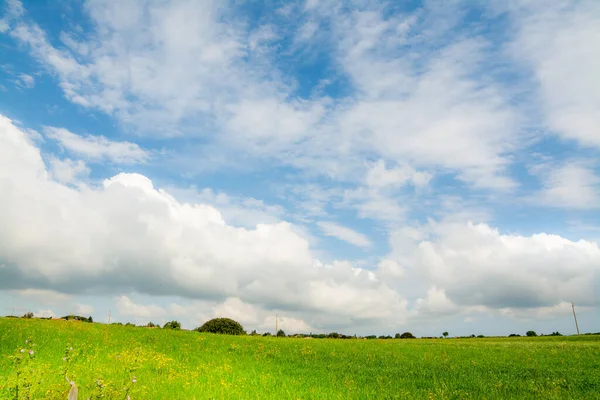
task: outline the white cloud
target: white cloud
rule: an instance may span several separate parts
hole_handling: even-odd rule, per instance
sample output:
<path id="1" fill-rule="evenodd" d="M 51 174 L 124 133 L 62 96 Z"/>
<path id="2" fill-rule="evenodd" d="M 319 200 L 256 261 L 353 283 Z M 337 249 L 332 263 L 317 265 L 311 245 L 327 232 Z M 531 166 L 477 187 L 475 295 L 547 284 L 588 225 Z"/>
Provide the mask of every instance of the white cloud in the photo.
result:
<path id="1" fill-rule="evenodd" d="M 221 214 L 228 225 L 250 228 L 254 228 L 259 224 L 270 224 L 280 222 L 285 214 L 285 211 L 282 206 L 266 204 L 261 200 L 249 197 L 240 197 L 232 196 L 222 192 L 217 192 L 209 188 L 197 190 L 193 187 L 187 190 L 169 189 L 169 192 L 188 201 L 193 201 L 211 205 L 218 209 Z"/>
<path id="2" fill-rule="evenodd" d="M 135 174 L 120 174 L 104 181 L 101 187 L 67 186 L 51 179 L 39 151 L 9 119 L 2 117 L 0 121 L 0 191 L 4 194 L 0 200 L 0 258 L 11 261 L 0 269 L 2 285 L 10 287 L 50 287 L 60 290 L 78 288 L 117 291 L 124 288 L 146 294 L 171 295 L 208 300 L 236 297 L 245 303 L 263 307 L 302 310 L 319 315 L 337 315 L 354 321 L 382 319 L 391 315 L 401 319 L 406 305 L 401 296 L 376 279 L 373 274 L 344 263 L 321 265 L 315 260 L 305 239 L 297 234 L 289 223 L 258 224 L 254 229 L 236 228 L 227 224 L 217 210 L 210 205 L 181 203 L 165 191 L 155 188 L 148 178 Z M 139 317 L 161 315 L 160 308 L 138 307 L 127 297 L 120 297 L 119 306 L 123 314 Z"/>
<path id="3" fill-rule="evenodd" d="M 441 315 L 451 315 L 457 313 L 459 309 L 446 295 L 445 291 L 434 286 L 428 289 L 425 297 L 417 299 L 415 307 L 419 314 L 443 316 Z"/>
<path id="4" fill-rule="evenodd" d="M 92 314 L 95 308 L 91 306 L 86 304 L 77 304 L 75 310 L 75 315 L 88 316 Z"/>
<path id="5" fill-rule="evenodd" d="M 83 161 L 79 160 L 75 161 L 68 159 L 61 160 L 54 157 L 51 157 L 49 161 L 52 177 L 59 182 L 64 183 L 75 183 L 80 177 L 89 176 L 90 170 Z"/>
<path id="6" fill-rule="evenodd" d="M 20 87 L 29 89 L 34 87 L 35 85 L 35 80 L 33 76 L 24 73 L 20 73 L 18 76 L 17 85 Z"/>
<path id="7" fill-rule="evenodd" d="M 151 155 L 147 151 L 141 148 L 137 144 L 128 142 L 120 142 L 112 141 L 102 136 L 91 136 L 93 135 L 81 136 L 73 133 L 63 128 L 49 127 L 45 127 L 44 131 L 47 137 L 51 138 L 59 142 L 62 147 L 68 151 L 74 154 L 95 162 L 104 161 L 127 164 L 128 163 L 139 163 L 147 161 Z"/>
<path id="8" fill-rule="evenodd" d="M 16 291 L 17 295 L 24 299 L 31 300 L 48 305 L 54 306 L 64 304 L 69 302 L 72 300 L 71 296 L 66 294 L 51 290 L 43 289 L 38 289 L 31 288 L 27 289 L 21 290 Z"/>
<path id="9" fill-rule="evenodd" d="M 366 235 L 362 234 L 344 226 L 335 223 L 330 221 L 321 221 L 317 223 L 317 224 L 324 234 L 327 236 L 335 237 L 341 240 L 349 243 L 359 247 L 367 248 L 372 246 L 372 243 Z"/>
<path id="10" fill-rule="evenodd" d="M 0 33 L 4 33 L 10 29 L 10 25 L 3 19 L 0 19 Z"/>
<path id="11" fill-rule="evenodd" d="M 417 171 L 409 166 L 398 167 L 389 169 L 387 168 L 384 160 L 379 160 L 370 167 L 366 175 L 365 183 L 369 186 L 381 188 L 398 186 L 402 186 L 408 182 L 412 183 L 415 187 L 419 187 L 427 185 L 432 178 L 432 174 L 425 172 Z"/>
<path id="12" fill-rule="evenodd" d="M 363 149 L 371 149 L 387 159 L 398 161 L 412 161 L 419 165 L 437 165 L 461 172 L 461 178 L 479 187 L 508 188 L 514 186 L 504 170 L 509 161 L 504 154 L 513 150 L 517 142 L 516 131 L 517 113 L 510 105 L 500 85 L 476 79 L 481 68 L 485 68 L 485 56 L 490 54 L 489 46 L 484 39 L 477 37 L 458 40 L 450 44 L 443 42 L 444 32 L 429 32 L 432 47 L 424 44 L 418 30 L 432 28 L 422 24 L 434 22 L 424 9 L 422 21 L 419 15 L 392 17 L 384 17 L 384 11 L 352 12 L 348 15 L 336 16 L 339 61 L 360 93 L 351 106 L 338 116 L 342 130 L 364 138 L 358 142 Z M 432 29 L 442 29 L 440 23 Z"/>
<path id="13" fill-rule="evenodd" d="M 546 319 L 550 319 L 561 316 L 570 316 L 572 313 L 572 306 L 570 302 L 560 302 L 560 303 L 550 306 L 531 308 L 503 308 L 498 310 L 498 313 L 503 316 L 507 316 L 515 319 L 528 321 Z M 588 307 L 581 307 L 582 310 Z"/>
<path id="14" fill-rule="evenodd" d="M 156 318 L 161 318 L 166 315 L 166 311 L 161 307 L 154 305 L 143 305 L 137 304 L 127 296 L 123 295 L 118 297 L 116 303 L 118 311 L 121 316 L 127 316 L 141 319 L 145 318 L 149 319 Z"/>
<path id="15" fill-rule="evenodd" d="M 377 273 L 384 281 L 401 279 L 405 275 L 405 271 L 403 267 L 397 262 L 393 260 L 385 259 L 378 264 L 377 269 Z"/>
<path id="16" fill-rule="evenodd" d="M 600 249 L 596 243 L 581 240 L 573 242 L 559 236 L 542 233 L 530 236 L 504 235 L 484 224 L 460 223 L 431 224 L 428 239 L 421 241 L 412 257 L 412 268 L 416 271 L 426 272 L 428 280 L 444 291 L 447 298 L 459 306 L 484 306 L 492 308 L 523 308 L 550 307 L 566 301 L 574 301 L 583 305 L 597 304 L 598 280 L 600 273 Z"/>
<path id="17" fill-rule="evenodd" d="M 511 53 L 530 68 L 537 83 L 537 90 L 541 107 L 547 126 L 563 138 L 577 141 L 582 145 L 600 147 L 600 81 L 598 74 L 600 67 L 600 3 L 594 0 L 564 1 L 557 2 L 533 1 L 521 3 L 510 14 L 517 28 L 517 36 L 510 49 Z"/>
<path id="18" fill-rule="evenodd" d="M 82 42 L 64 33 L 61 38 L 68 47 L 58 50 L 36 24 L 17 20 L 10 36 L 28 46 L 33 55 L 56 75 L 67 98 L 83 106 L 102 110 L 143 134 L 170 136 L 177 134 L 203 135 L 221 148 L 287 165 L 340 179 L 356 180 L 363 156 L 374 154 L 389 163 L 454 171 L 457 178 L 479 187 L 506 189 L 516 185 L 505 172 L 511 161 L 508 155 L 521 142 L 517 130 L 518 115 L 500 84 L 494 83 L 485 56 L 493 55 L 489 43 L 480 37 L 462 37 L 454 43 L 448 43 L 447 36 L 454 36 L 453 25 L 447 21 L 455 7 L 426 5 L 419 13 L 389 17 L 383 6 L 372 5 L 350 13 L 339 7 L 308 7 L 297 36 L 317 43 L 318 51 L 327 50 L 351 84 L 349 94 L 334 98 L 321 94 L 305 98 L 297 97 L 298 82 L 279 70 L 271 40 L 279 34 L 272 24 L 250 30 L 231 15 L 232 9 L 213 2 L 155 2 L 118 4 L 90 1 L 84 9 L 97 29 Z M 429 182 L 431 172 L 417 172 L 410 178 L 417 187 Z M 331 28 L 327 35 L 314 37 L 314 33 L 322 21 Z M 428 34 L 430 46 L 414 47 L 422 42 L 422 31 Z"/>
<path id="19" fill-rule="evenodd" d="M 582 209 L 600 207 L 600 179 L 596 174 L 594 169 L 584 163 L 575 161 L 571 162 L 567 162 L 559 166 L 554 166 L 550 165 L 546 166 L 540 171 L 543 187 L 540 192 L 536 194 L 533 200 L 539 203 L 551 206 L 560 207 Z"/>

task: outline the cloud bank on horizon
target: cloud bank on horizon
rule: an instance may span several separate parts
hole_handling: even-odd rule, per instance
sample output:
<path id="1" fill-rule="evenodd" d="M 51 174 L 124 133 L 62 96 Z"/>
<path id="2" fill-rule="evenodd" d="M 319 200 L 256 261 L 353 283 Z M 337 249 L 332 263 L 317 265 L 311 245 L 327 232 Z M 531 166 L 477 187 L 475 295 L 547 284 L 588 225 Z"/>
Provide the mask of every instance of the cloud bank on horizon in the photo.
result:
<path id="1" fill-rule="evenodd" d="M 30 308 L 45 316 L 75 312 L 105 315 L 116 309 L 115 317 L 140 323 L 178 318 L 190 328 L 213 316 L 231 316 L 250 329 L 271 330 L 275 313 L 281 314 L 286 331 L 394 332 L 406 329 L 437 336 L 440 330 L 492 333 L 533 324 L 569 331 L 570 302 L 582 307 L 584 329 L 598 330 L 600 297 L 600 3 L 589 0 L 491 2 L 485 6 L 463 1 L 419 3 L 328 1 L 233 3 L 226 1 L 86 1 L 80 4 L 5 0 L 0 11 L 0 297 L 7 305 Z"/>

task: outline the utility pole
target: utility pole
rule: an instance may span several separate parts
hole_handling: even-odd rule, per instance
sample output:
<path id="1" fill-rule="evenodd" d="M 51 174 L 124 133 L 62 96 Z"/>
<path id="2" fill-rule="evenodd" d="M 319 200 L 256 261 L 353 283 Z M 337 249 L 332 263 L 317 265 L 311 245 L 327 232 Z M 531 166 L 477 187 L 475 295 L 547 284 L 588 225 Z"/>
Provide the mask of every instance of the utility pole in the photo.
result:
<path id="1" fill-rule="evenodd" d="M 275 336 L 277 336 L 278 330 L 278 316 L 276 313 L 276 320 L 275 318 L 276 325 Z"/>
<path id="2" fill-rule="evenodd" d="M 577 319 L 575 309 L 574 303 L 572 303 L 572 306 L 574 318 L 576 326 L 578 336 L 579 334 L 580 336 L 580 331 L 579 331 Z"/>
<path id="3" fill-rule="evenodd" d="M 110 326 L 111 322 L 111 310 L 109 310 L 108 323 Z"/>

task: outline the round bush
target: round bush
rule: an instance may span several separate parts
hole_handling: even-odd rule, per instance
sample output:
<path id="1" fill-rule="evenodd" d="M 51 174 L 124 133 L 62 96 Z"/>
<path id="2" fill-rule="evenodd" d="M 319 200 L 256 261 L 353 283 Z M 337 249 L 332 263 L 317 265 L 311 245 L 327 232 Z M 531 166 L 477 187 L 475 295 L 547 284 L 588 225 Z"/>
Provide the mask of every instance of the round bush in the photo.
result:
<path id="1" fill-rule="evenodd" d="M 416 338 L 412 333 L 408 332 L 404 332 L 400 337 L 402 339 L 414 339 Z"/>
<path id="2" fill-rule="evenodd" d="M 200 332 L 204 332 L 222 334 L 237 335 L 241 335 L 246 334 L 241 324 L 231 319 L 227 318 L 216 318 L 206 322 L 196 330 Z"/>

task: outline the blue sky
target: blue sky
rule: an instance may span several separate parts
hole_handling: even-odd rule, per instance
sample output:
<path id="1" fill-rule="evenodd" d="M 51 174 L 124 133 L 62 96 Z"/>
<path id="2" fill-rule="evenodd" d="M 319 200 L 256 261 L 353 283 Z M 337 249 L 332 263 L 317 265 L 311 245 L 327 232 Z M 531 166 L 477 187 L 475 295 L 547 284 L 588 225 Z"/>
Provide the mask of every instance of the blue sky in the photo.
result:
<path id="1" fill-rule="evenodd" d="M 448 329 L 457 334 L 504 334 L 532 329 L 572 333 L 570 302 L 580 307 L 582 328 L 599 331 L 600 275 L 600 5 L 594 1 L 521 1 L 507 2 L 429 1 L 383 2 L 74 1 L 64 2 L 7 0 L 0 11 L 0 255 L 1 303 L 45 315 L 82 312 L 104 322 L 110 310 L 113 319 L 141 323 L 179 318 L 189 329 L 216 315 L 238 318 L 248 329 L 271 330 L 276 312 L 287 331 L 339 331 L 358 333 L 410 331 L 431 336 Z"/>

